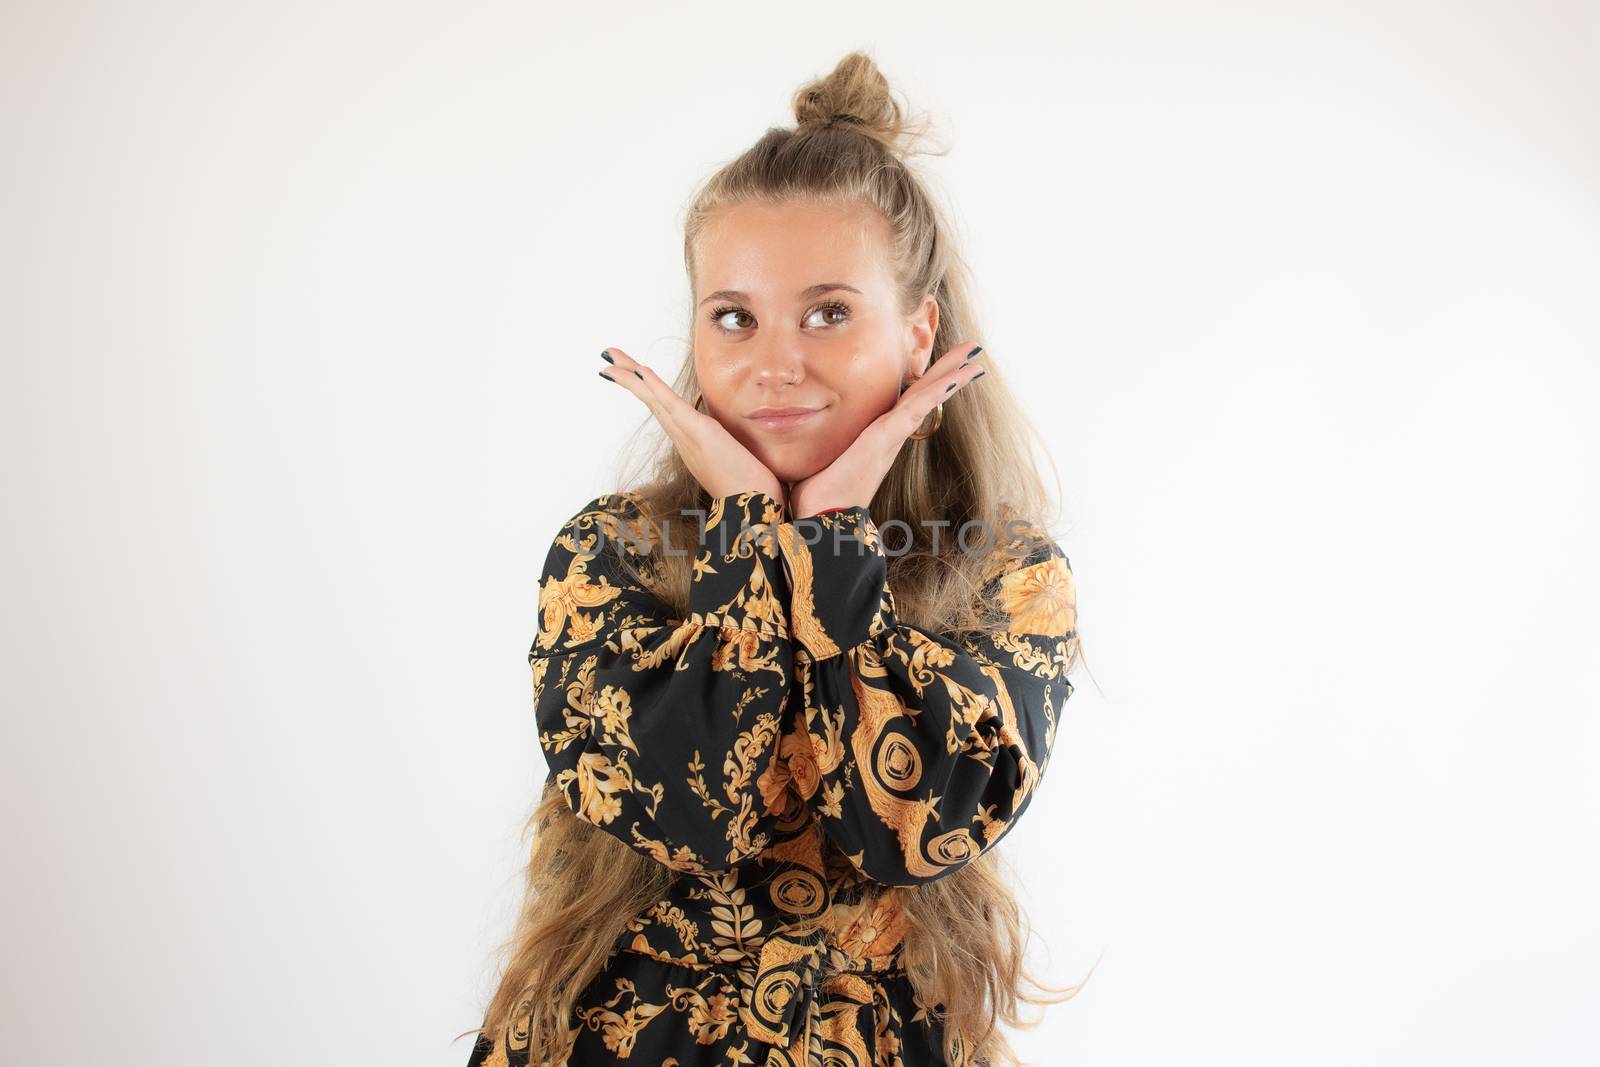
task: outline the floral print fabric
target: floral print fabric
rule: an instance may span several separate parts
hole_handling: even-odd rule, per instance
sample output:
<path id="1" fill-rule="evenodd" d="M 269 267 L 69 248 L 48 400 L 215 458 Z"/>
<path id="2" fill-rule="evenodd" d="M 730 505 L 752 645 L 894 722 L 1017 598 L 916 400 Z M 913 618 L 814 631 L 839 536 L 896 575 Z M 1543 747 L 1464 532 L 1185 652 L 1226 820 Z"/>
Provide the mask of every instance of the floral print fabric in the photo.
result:
<path id="1" fill-rule="evenodd" d="M 931 633 L 897 620 L 881 533 L 864 506 L 790 520 L 782 503 L 758 491 L 714 499 L 700 524 L 687 615 L 679 619 L 651 589 L 646 541 L 659 542 L 631 493 L 601 495 L 570 517 L 554 539 L 541 574 L 539 631 L 529 652 L 539 744 L 572 811 L 674 872 L 670 894 L 631 920 L 604 968 L 578 999 L 571 1067 L 627 1062 L 676 1066 L 753 1064 L 789 1067 L 903 1067 L 968 1062 L 963 1050 L 918 1001 L 902 965 L 905 895 L 992 849 L 1026 810 L 1047 767 L 1060 709 L 1074 689 L 1066 675 L 1076 622 L 1073 572 L 1058 544 L 1037 534 L 997 545 L 983 591 L 1007 621 L 995 629 L 958 635 Z M 478 1039 L 468 1067 L 524 1067 L 528 1051 L 515 1031 Z M 621 552 L 647 580 L 626 573 Z"/>

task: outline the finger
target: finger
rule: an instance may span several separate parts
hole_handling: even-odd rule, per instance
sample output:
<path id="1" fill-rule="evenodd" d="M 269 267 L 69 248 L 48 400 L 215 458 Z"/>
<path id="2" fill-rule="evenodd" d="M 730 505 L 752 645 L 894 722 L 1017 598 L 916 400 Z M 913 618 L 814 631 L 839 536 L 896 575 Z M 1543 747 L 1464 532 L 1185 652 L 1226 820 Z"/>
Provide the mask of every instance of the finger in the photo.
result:
<path id="1" fill-rule="evenodd" d="M 964 343 L 952 348 L 931 365 L 929 371 L 920 377 L 900 398 L 894 412 L 896 430 L 905 425 L 907 435 L 916 430 L 936 407 L 963 386 L 985 372 L 982 361 L 974 357 L 982 350 L 981 346 Z"/>
<path id="2" fill-rule="evenodd" d="M 982 350 L 982 346 L 964 342 L 949 349 L 939 358 L 931 363 L 927 371 L 908 387 L 902 397 L 914 397 L 917 402 L 931 396 L 930 409 L 952 392 L 950 384 L 953 379 L 959 379 L 964 382 L 976 376 L 982 369 L 976 357 Z"/>
<path id="3" fill-rule="evenodd" d="M 601 373 L 637 396 L 651 411 L 661 425 L 677 441 L 683 428 L 682 409 L 689 407 L 676 393 L 649 368 L 639 363 L 621 349 L 606 348 L 604 354 L 610 356 L 613 366 L 602 369 Z"/>
<path id="4" fill-rule="evenodd" d="M 697 417 L 702 415 L 668 383 L 649 367 L 639 362 L 622 350 L 613 348 L 605 350 L 614 358 L 619 369 L 618 376 L 625 380 L 631 377 L 645 388 L 643 396 L 653 402 L 653 410 L 657 411 L 659 418 L 671 420 L 675 425 L 687 430 L 695 426 Z"/>
<path id="5" fill-rule="evenodd" d="M 960 371 L 973 368 L 975 360 L 983 351 L 983 346 L 969 341 L 953 346 L 930 366 L 928 373 L 923 376 L 929 387 L 937 385 L 942 389 L 949 379 Z"/>
<path id="6" fill-rule="evenodd" d="M 638 396 L 640 400 L 653 408 L 652 401 L 653 397 L 646 393 L 641 385 L 635 383 L 644 377 L 632 368 L 631 359 L 619 349 L 607 348 L 600 353 L 609 365 L 600 369 L 599 374 Z"/>

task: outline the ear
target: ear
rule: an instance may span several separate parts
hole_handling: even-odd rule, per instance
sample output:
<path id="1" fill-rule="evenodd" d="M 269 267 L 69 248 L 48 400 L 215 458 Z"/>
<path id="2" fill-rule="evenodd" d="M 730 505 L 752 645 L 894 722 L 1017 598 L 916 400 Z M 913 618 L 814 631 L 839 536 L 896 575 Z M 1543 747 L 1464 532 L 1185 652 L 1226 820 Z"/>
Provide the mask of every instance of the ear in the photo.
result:
<path id="1" fill-rule="evenodd" d="M 906 361 L 902 378 L 918 377 L 925 373 L 931 360 L 939 322 L 939 306 L 933 294 L 925 294 L 920 305 L 906 320 L 907 334 Z"/>

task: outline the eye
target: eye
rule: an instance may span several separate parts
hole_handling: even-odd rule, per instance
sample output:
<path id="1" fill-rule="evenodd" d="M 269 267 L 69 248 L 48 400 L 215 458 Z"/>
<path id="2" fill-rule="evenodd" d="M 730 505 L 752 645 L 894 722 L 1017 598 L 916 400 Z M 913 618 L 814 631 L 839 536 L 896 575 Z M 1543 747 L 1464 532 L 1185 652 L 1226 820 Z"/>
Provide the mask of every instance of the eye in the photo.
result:
<path id="1" fill-rule="evenodd" d="M 806 315 L 806 323 L 825 328 L 840 325 L 849 318 L 852 309 L 842 301 L 833 300 L 817 306 Z M 724 333 L 730 333 L 749 328 L 749 324 L 739 325 L 737 318 L 733 325 L 723 322 L 726 316 L 744 316 L 747 321 L 751 318 L 748 312 L 739 307 L 731 305 L 723 305 L 713 308 L 707 316 L 715 328 Z M 822 322 L 812 322 L 813 318 L 819 314 L 835 316 Z"/>
<path id="2" fill-rule="evenodd" d="M 821 305 L 812 311 L 808 317 L 825 312 L 837 312 L 839 317 L 820 325 L 836 325 L 848 319 L 851 309 L 844 303 L 837 301 L 830 301 Z"/>
<path id="3" fill-rule="evenodd" d="M 709 317 L 714 326 L 726 333 L 744 327 L 729 327 L 721 321 L 724 316 L 732 314 L 744 315 L 748 317 L 748 313 L 740 308 L 732 306 L 719 306 L 710 311 Z"/>

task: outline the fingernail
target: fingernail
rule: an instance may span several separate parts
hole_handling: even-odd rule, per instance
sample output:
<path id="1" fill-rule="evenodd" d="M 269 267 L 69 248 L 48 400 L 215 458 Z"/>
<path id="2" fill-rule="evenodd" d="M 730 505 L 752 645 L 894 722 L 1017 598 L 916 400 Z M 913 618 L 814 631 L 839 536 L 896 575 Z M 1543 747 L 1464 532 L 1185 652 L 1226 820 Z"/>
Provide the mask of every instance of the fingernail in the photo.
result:
<path id="1" fill-rule="evenodd" d="M 602 350 L 600 357 L 609 363 L 614 363 L 614 359 L 609 354 L 607 350 Z"/>
<path id="2" fill-rule="evenodd" d="M 957 382 L 951 382 L 947 387 L 946 391 L 947 393 L 951 391 L 956 388 Z"/>
<path id="3" fill-rule="evenodd" d="M 986 374 L 986 369 L 985 371 L 981 371 L 973 376 L 970 380 L 974 381 Z"/>
<path id="4" fill-rule="evenodd" d="M 608 373 L 602 370 L 597 372 L 599 376 L 609 381 L 615 382 L 615 379 L 611 377 Z"/>
<path id="5" fill-rule="evenodd" d="M 963 366 L 974 358 L 983 350 L 981 346 L 976 346 L 969 354 L 963 362 Z"/>
<path id="6" fill-rule="evenodd" d="M 644 377 L 642 373 L 636 370 L 634 372 L 640 380 L 644 380 Z"/>

